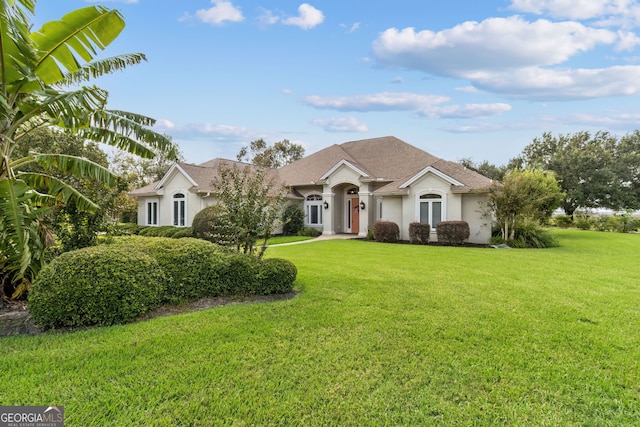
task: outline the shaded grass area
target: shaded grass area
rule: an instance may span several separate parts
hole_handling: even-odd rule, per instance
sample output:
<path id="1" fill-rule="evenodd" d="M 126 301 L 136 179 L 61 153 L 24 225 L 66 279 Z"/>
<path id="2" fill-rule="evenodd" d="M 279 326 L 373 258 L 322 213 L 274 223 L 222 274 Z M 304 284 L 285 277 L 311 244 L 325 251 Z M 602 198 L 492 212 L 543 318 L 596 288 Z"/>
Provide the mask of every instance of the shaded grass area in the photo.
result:
<path id="1" fill-rule="evenodd" d="M 292 300 L 257 305 L 238 305 L 162 318 L 140 323 L 65 334 L 5 338 L 0 341 L 0 405 L 64 405 L 67 425 L 314 425 L 637 425 L 640 421 L 640 275 L 636 262 L 640 236 L 573 231 L 557 231 L 562 247 L 544 250 L 505 250 L 381 244 L 361 241 L 338 240 L 270 248 L 268 255 L 290 259 L 298 266 L 300 295 Z"/>

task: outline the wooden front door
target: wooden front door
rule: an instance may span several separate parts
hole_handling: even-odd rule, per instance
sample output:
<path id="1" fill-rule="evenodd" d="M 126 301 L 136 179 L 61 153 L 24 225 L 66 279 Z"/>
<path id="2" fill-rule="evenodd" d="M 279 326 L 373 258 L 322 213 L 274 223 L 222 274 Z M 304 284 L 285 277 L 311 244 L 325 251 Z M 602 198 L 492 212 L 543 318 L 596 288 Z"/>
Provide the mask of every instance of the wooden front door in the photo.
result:
<path id="1" fill-rule="evenodd" d="M 359 199 L 357 198 L 354 198 L 350 199 L 351 203 L 350 202 L 351 208 L 351 233 L 359 233 Z"/>

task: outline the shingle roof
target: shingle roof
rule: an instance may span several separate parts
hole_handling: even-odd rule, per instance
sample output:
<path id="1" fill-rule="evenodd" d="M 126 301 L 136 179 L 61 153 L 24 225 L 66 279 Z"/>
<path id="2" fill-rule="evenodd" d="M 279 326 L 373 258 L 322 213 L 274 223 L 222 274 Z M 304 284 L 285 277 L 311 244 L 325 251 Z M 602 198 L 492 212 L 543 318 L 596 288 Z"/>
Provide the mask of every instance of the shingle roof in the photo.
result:
<path id="1" fill-rule="evenodd" d="M 462 184 L 453 186 L 453 191 L 458 192 L 476 191 L 486 189 L 492 184 L 492 180 L 466 168 L 457 163 L 438 158 L 393 136 L 382 137 L 348 142 L 338 145 L 333 145 L 273 171 L 280 181 L 291 187 L 296 186 L 317 184 L 328 171 L 342 161 L 346 161 L 367 175 L 367 179 L 389 183 L 385 186 L 377 190 L 377 194 L 385 194 L 403 192 L 402 185 L 430 166 Z M 211 182 L 218 176 L 217 171 L 221 162 L 231 163 L 243 167 L 249 164 L 216 158 L 198 165 L 183 163 L 178 164 L 197 184 L 189 190 L 196 192 L 214 192 Z M 131 192 L 131 196 L 142 196 L 156 193 L 157 182 Z"/>
<path id="2" fill-rule="evenodd" d="M 448 176 L 463 184 L 463 186 L 457 186 L 459 191 L 473 191 L 487 188 L 492 184 L 491 180 L 456 163 L 438 158 L 393 136 L 354 141 L 328 147 L 302 159 L 278 169 L 280 179 L 288 185 L 306 185 L 318 182 L 325 173 L 342 160 L 346 160 L 361 170 L 366 172 L 369 179 L 389 182 L 389 184 L 376 192 L 380 193 L 389 193 L 401 191 L 400 187 L 406 182 L 425 168 L 431 166 Z"/>

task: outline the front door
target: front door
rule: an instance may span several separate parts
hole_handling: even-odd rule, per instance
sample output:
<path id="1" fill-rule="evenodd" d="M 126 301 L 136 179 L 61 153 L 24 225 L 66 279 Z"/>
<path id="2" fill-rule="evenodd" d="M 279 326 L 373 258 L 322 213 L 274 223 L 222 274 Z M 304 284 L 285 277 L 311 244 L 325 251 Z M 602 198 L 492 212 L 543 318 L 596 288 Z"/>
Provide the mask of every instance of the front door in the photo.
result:
<path id="1" fill-rule="evenodd" d="M 359 198 L 348 198 L 347 201 L 347 210 L 348 208 L 347 217 L 348 228 L 351 233 L 359 233 Z"/>

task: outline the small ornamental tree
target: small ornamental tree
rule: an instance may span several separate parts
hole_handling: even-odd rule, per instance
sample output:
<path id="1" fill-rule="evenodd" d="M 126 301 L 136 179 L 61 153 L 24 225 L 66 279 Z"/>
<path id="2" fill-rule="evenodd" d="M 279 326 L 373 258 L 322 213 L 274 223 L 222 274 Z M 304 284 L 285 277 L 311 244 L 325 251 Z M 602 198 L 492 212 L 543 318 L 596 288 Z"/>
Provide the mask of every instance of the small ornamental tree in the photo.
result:
<path id="1" fill-rule="evenodd" d="M 550 218 L 554 210 L 560 206 L 564 196 L 555 178 L 551 173 L 535 169 L 529 169 L 524 171 L 514 170 L 506 175 L 502 184 L 496 184 L 490 189 L 489 198 L 489 207 L 493 211 L 497 223 L 500 228 L 502 240 L 514 240 L 517 226 L 523 223 L 527 219 L 531 219 L 539 223 L 544 223 Z"/>
<path id="2" fill-rule="evenodd" d="M 213 183 L 216 190 L 214 194 L 218 201 L 222 214 L 222 219 L 232 234 L 232 241 L 238 252 L 253 254 L 257 240 L 263 238 L 264 242 L 258 255 L 261 259 L 266 249 L 266 243 L 276 226 L 281 214 L 286 195 L 285 188 L 278 184 L 270 170 L 249 165 L 239 166 L 235 164 L 221 162 L 218 171 L 218 176 Z"/>

